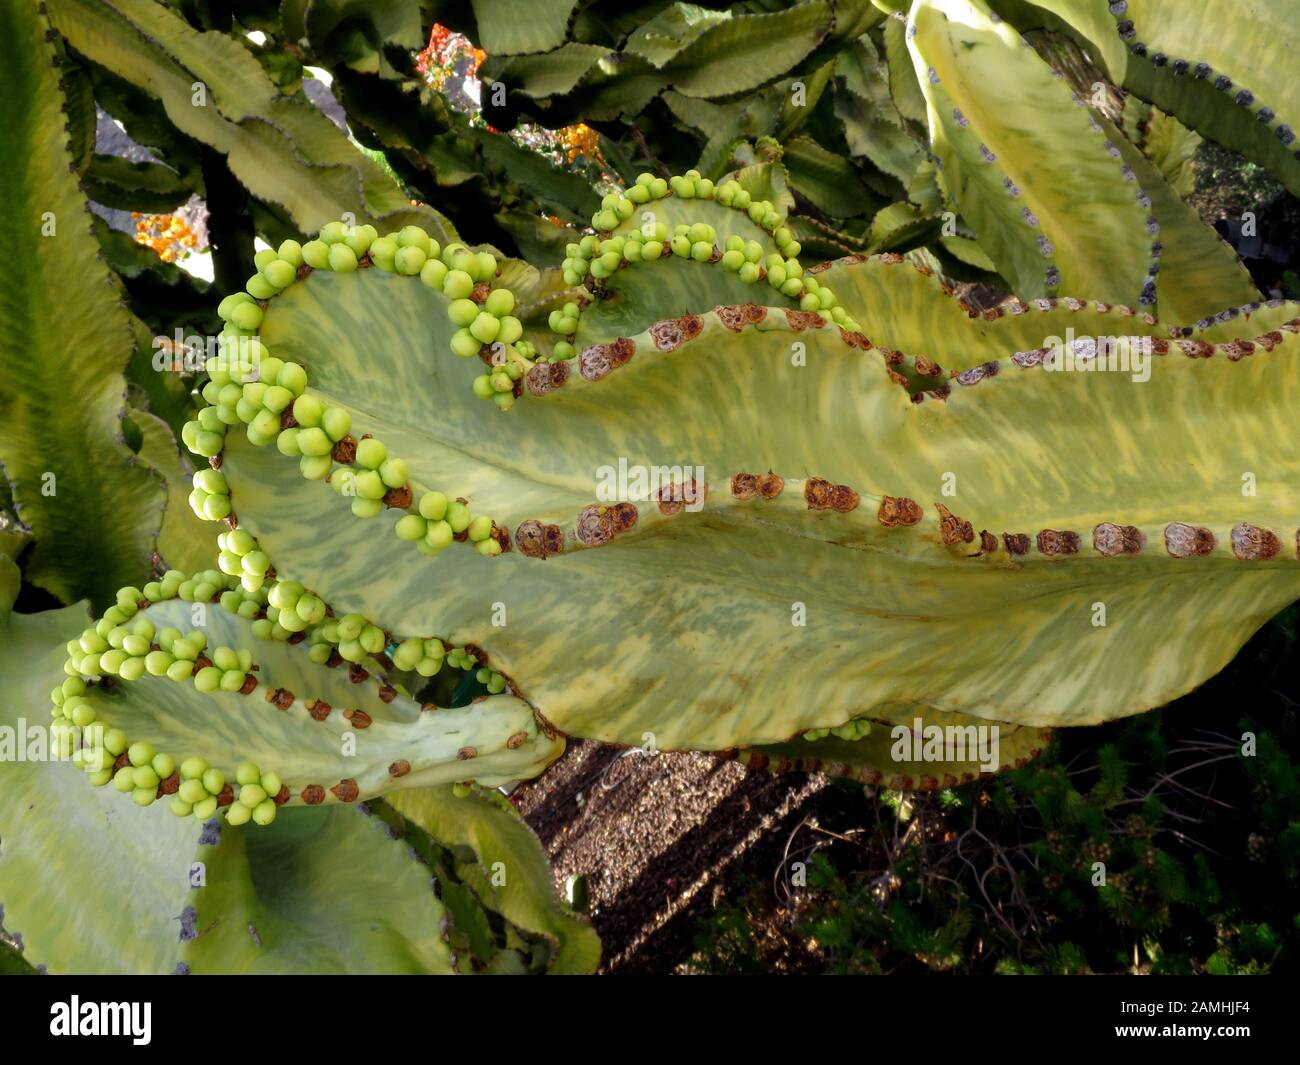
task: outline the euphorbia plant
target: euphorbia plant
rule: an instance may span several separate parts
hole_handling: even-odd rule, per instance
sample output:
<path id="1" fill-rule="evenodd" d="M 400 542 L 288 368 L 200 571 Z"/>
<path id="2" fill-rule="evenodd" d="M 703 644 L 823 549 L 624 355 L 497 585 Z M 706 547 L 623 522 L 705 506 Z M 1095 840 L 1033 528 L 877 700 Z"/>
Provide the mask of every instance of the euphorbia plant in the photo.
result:
<path id="1" fill-rule="evenodd" d="M 841 771 L 899 788 L 950 786 L 1033 755 L 1056 727 L 1089 724 L 1159 706 L 1215 673 L 1259 624 L 1300 593 L 1294 366 L 1300 307 L 1258 300 L 1244 272 L 1144 159 L 983 3 L 915 0 L 903 32 L 927 107 L 937 185 L 1018 297 L 982 317 L 954 299 L 942 277 L 895 254 L 810 262 L 790 220 L 775 156 L 720 177 L 642 173 L 603 198 L 588 231 L 571 230 L 561 260 L 539 268 L 464 241 L 430 209 L 379 209 L 326 221 L 337 199 L 290 169 L 257 174 L 258 126 L 233 101 L 252 101 L 242 60 L 157 8 L 57 2 L 55 23 L 72 45 L 131 80 L 150 62 L 123 28 L 134 17 L 167 54 L 160 92 L 174 94 L 187 62 L 232 79 L 214 117 L 172 116 L 255 170 L 249 186 L 307 223 L 257 253 L 253 277 L 216 303 L 221 348 L 203 363 L 180 438 L 199 466 L 187 483 L 155 461 L 172 498 L 152 564 L 114 594 L 65 576 L 55 591 L 91 592 L 99 610 L 10 617 L 14 718 L 52 702 L 52 741 L 100 790 L 75 790 L 68 766 L 28 766 L 0 801 L 0 892 L 33 960 L 56 966 L 286 971 L 592 968 L 591 930 L 557 903 L 539 847 L 491 788 L 540 774 L 573 736 Z M 120 891 L 133 858 L 188 871 L 198 848 L 202 883 L 162 876 L 129 961 L 63 921 L 83 875 Z M 895 750 L 891 729 L 997 725 L 996 765 Z M 42 21 L 24 13 L 7 28 L 33 48 L 8 102 L 30 114 L 57 91 Z M 67 143 L 46 144 L 26 125 L 34 178 L 11 183 L 34 214 L 47 185 L 74 214 L 81 195 L 66 175 Z M 99 859 L 46 891 L 61 862 L 39 829 L 50 816 L 99 836 Z M 1150 379 L 1095 369 L 1108 337 L 1139 353 Z M 294 897 L 328 852 L 351 890 Z M 90 241 L 85 231 L 48 251 L 52 275 L 68 281 Z M 1015 111 L 980 92 L 1001 66 L 1030 97 Z M 651 494 L 599 494 L 611 469 L 653 474 Z M 1089 201 L 1075 201 L 1053 182 L 1086 154 Z M 1023 133 L 1035 113 L 1052 115 L 1057 159 Z M 279 101 L 305 143 L 317 144 L 315 122 Z M 1089 372 L 1055 372 L 1065 351 Z M 19 572 L 5 559 L 11 603 Z"/>

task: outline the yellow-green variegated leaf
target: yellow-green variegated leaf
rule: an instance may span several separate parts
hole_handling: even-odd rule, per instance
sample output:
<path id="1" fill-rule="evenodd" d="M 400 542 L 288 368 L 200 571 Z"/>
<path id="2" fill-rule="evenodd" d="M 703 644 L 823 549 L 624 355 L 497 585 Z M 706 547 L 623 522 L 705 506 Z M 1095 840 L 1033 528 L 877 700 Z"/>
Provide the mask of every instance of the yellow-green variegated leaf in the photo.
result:
<path id="1" fill-rule="evenodd" d="M 921 708 L 898 708 L 888 713 L 881 707 L 877 719 L 865 723 L 869 731 L 857 738 L 836 735 L 796 737 L 784 743 L 746 749 L 739 754 L 747 766 L 775 771 L 821 772 L 900 790 L 929 790 L 971 782 L 982 776 L 1020 766 L 1038 755 L 1050 742 L 1051 730 L 989 722 L 958 713 Z"/>
<path id="2" fill-rule="evenodd" d="M 49 25 L 34 4 L 7 5 L 0 14 L 0 31 L 14 50 L 0 83 L 0 129 L 12 163 L 0 170 L 0 195 L 13 211 L 13 223 L 0 228 L 0 348 L 0 468 L 9 485 L 18 516 L 38 540 L 27 564 L 28 578 L 68 602 L 86 596 L 100 603 L 111 601 L 115 589 L 147 566 L 164 499 L 161 481 L 134 459 L 120 441 L 125 371 L 133 350 L 132 321 L 101 258 L 85 200 L 74 176 L 53 44 L 45 38 Z"/>
<path id="3" fill-rule="evenodd" d="M 208 666 L 216 659 L 215 648 L 249 651 L 252 664 L 237 671 L 247 682 L 243 691 L 199 691 L 194 680 L 146 674 L 134 680 L 92 685 L 84 695 L 100 723 L 123 731 L 130 742 L 147 742 L 179 764 L 187 758 L 201 757 L 233 783 L 238 766 L 246 761 L 280 778 L 290 805 L 349 802 L 395 789 L 475 779 L 492 786 L 537 773 L 560 753 L 563 744 L 542 733 L 527 702 L 509 694 L 491 696 L 458 708 L 426 706 L 365 670 L 357 677 L 343 662 L 331 668 L 311 661 L 308 642 L 293 644 L 253 635 L 252 622 L 218 604 L 171 599 L 148 605 L 137 614 L 153 626 L 156 648 L 164 629 L 203 636 Z"/>
<path id="4" fill-rule="evenodd" d="M 473 791 L 457 796 L 449 786 L 408 791 L 385 800 L 401 815 L 430 834 L 437 841 L 456 850 L 468 847 L 474 859 L 456 862 L 456 874 L 484 904 L 517 927 L 545 938 L 552 946 L 553 954 L 547 969 L 557 974 L 593 973 L 600 962 L 600 941 L 586 919 L 574 913 L 558 898 L 547 854 L 535 835 L 505 798 L 496 792 Z"/>
<path id="5" fill-rule="evenodd" d="M 728 309 L 662 322 L 612 348 L 583 353 L 546 396 L 529 387 L 507 415 L 469 393 L 482 364 L 449 355 L 446 300 L 417 281 L 370 270 L 347 276 L 317 272 L 271 301 L 260 337 L 272 353 L 307 367 L 310 395 L 349 410 L 356 439 L 372 434 L 408 463 L 413 500 L 436 488 L 492 520 L 510 550 L 491 558 L 460 542 L 429 558 L 393 534 L 401 506 L 366 520 L 326 485 L 301 478 L 295 460 L 230 433 L 223 464 L 241 527 L 256 537 L 283 576 L 300 581 L 339 610 L 363 613 L 391 632 L 474 645 L 552 725 L 573 734 L 627 743 L 714 749 L 782 742 L 804 729 L 836 726 L 885 706 L 922 706 L 1010 724 L 1050 726 L 1096 722 L 1163 704 L 1214 674 L 1260 623 L 1300 593 L 1297 553 L 1296 334 L 1287 330 L 1253 345 L 1169 345 L 1165 354 L 1107 372 L 1055 372 L 1011 356 L 1017 347 L 918 401 L 887 374 L 878 355 L 819 316 L 774 308 Z M 703 504 L 676 513 L 645 496 L 650 470 L 709 484 Z M 564 548 L 543 558 L 532 522 L 556 526 Z"/>
<path id="6" fill-rule="evenodd" d="M 943 166 L 938 175 L 953 208 L 971 225 L 984 249 L 1017 294 L 1027 299 L 1061 292 L 1118 303 L 1155 303 L 1153 229 L 1134 175 L 1125 173 L 1118 148 L 1109 142 L 1084 105 L 1007 23 L 993 20 L 983 0 L 917 0 L 908 16 L 909 49 L 927 102 L 932 148 Z"/>
<path id="7" fill-rule="evenodd" d="M 432 884 L 429 869 L 408 853 L 406 847 L 360 807 L 336 806 L 327 810 L 287 810 L 270 827 L 211 825 L 198 857 L 204 864 L 204 886 L 195 891 L 183 919 L 187 935 L 178 954 L 190 972 L 258 975 L 449 974 L 455 966 L 441 932 L 445 913 Z"/>
<path id="8" fill-rule="evenodd" d="M 1300 42 L 1295 6 L 1286 0 L 1260 0 L 1244 6 L 1227 0 L 1210 0 L 1190 5 L 1167 0 L 1129 0 L 1114 15 L 1116 33 L 1131 51 L 1124 88 L 1154 103 L 1200 133 L 1244 155 L 1269 170 L 1294 193 L 1300 189 L 1300 93 L 1293 79 L 1280 73 L 1290 68 Z"/>

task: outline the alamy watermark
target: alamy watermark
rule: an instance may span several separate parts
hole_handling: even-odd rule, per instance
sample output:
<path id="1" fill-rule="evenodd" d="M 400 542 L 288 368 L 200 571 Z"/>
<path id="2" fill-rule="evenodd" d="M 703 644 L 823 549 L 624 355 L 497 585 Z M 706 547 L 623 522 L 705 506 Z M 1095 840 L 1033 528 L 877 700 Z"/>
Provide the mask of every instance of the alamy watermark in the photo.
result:
<path id="1" fill-rule="evenodd" d="M 1153 348 L 1151 338 L 1132 336 L 1076 336 L 1073 328 L 1068 328 L 1064 338 L 1053 336 L 1046 338 L 1042 364 L 1044 369 L 1053 372 L 1114 372 L 1130 374 L 1134 382 L 1143 383 L 1150 379 Z"/>
<path id="2" fill-rule="evenodd" d="M 994 773 L 1000 764 L 999 756 L 1000 730 L 998 725 L 948 725 L 926 724 L 917 716 L 910 725 L 900 724 L 891 727 L 891 758 L 897 762 L 976 762 L 983 772 Z"/>
<path id="3" fill-rule="evenodd" d="M 704 467 L 700 465 L 656 465 L 648 466 L 629 463 L 625 457 L 620 457 L 616 466 L 602 465 L 596 469 L 596 497 L 603 503 L 662 501 L 684 503 L 683 510 L 696 513 L 704 507 Z"/>

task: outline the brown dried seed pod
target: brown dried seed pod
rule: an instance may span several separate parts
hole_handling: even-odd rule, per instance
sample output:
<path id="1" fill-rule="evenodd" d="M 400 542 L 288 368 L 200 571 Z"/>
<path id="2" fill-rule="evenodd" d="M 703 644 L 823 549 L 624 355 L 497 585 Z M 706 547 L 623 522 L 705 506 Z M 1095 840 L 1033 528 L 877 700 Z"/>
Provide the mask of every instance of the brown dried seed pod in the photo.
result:
<path id="1" fill-rule="evenodd" d="M 409 761 L 400 758 L 389 765 L 388 770 L 389 774 L 395 778 L 405 776 L 410 772 L 411 768 Z"/>
<path id="2" fill-rule="evenodd" d="M 378 693 L 380 700 L 386 703 L 390 703 L 394 701 L 398 693 L 397 689 L 391 685 L 387 684 L 382 684 Z"/>
<path id="3" fill-rule="evenodd" d="M 321 700 L 312 700 L 306 704 L 309 714 L 315 721 L 320 722 L 325 720 L 329 715 L 332 710 L 331 705 Z"/>
<path id="4" fill-rule="evenodd" d="M 472 746 L 466 746 L 460 748 L 457 753 L 458 760 L 469 760 L 475 758 L 478 752 L 476 748 Z"/>
<path id="5" fill-rule="evenodd" d="M 348 778 L 331 787 L 330 790 L 341 802 L 352 802 L 356 800 L 359 794 L 359 789 L 355 780 Z"/>
<path id="6" fill-rule="evenodd" d="M 954 545 L 960 543 L 969 543 L 974 541 L 975 535 L 972 523 L 952 514 L 950 510 L 942 504 L 935 504 L 940 516 L 940 533 L 942 542 L 946 545 Z"/>
<path id="7" fill-rule="evenodd" d="M 1230 361 L 1237 361 L 1253 353 L 1255 344 L 1246 340 L 1236 340 L 1222 344 L 1221 349 Z"/>
<path id="8" fill-rule="evenodd" d="M 372 723 L 372 719 L 370 715 L 363 710 L 353 709 L 345 712 L 345 716 L 353 727 L 359 730 L 368 728 Z"/>
<path id="9" fill-rule="evenodd" d="M 1208 529 L 1178 522 L 1168 524 L 1163 532 L 1167 553 L 1174 558 L 1185 558 L 1210 554 L 1216 546 L 1216 539 L 1213 533 Z"/>
<path id="10" fill-rule="evenodd" d="M 273 796 L 273 800 L 276 806 L 282 806 L 288 802 L 291 797 L 291 794 L 287 785 L 282 784 L 281 789 Z"/>
<path id="11" fill-rule="evenodd" d="M 253 673 L 250 672 L 245 675 L 245 679 L 243 684 L 239 690 L 239 693 L 246 696 L 252 693 L 257 687 L 257 680 Z"/>
<path id="12" fill-rule="evenodd" d="M 987 530 L 982 530 L 979 534 L 981 546 L 981 553 L 988 554 L 995 552 L 998 547 L 998 541 L 996 536 Z"/>
<path id="13" fill-rule="evenodd" d="M 841 327 L 840 332 L 841 339 L 849 346 L 858 350 L 867 351 L 871 350 L 873 346 L 869 338 L 860 332 L 854 331 L 847 331 Z"/>
<path id="14" fill-rule="evenodd" d="M 805 482 L 804 497 L 808 508 L 814 510 L 821 510 L 830 509 L 835 486 L 830 482 L 821 478 L 811 477 Z"/>
<path id="15" fill-rule="evenodd" d="M 355 684 L 361 684 L 369 678 L 370 673 L 357 663 L 350 663 L 348 669 L 349 680 Z"/>
<path id="16" fill-rule="evenodd" d="M 384 494 L 383 501 L 385 507 L 395 509 L 406 509 L 410 507 L 413 500 L 413 494 L 409 483 L 400 487 L 391 489 Z"/>
<path id="17" fill-rule="evenodd" d="M 1103 557 L 1114 557 L 1120 555 L 1134 555 L 1139 553 L 1144 545 L 1145 539 L 1139 529 L 1134 526 L 1122 526 L 1107 522 L 1098 524 L 1093 531 L 1093 546 Z"/>
<path id="18" fill-rule="evenodd" d="M 716 305 L 713 310 L 718 319 L 725 327 L 734 332 L 741 332 L 747 323 L 744 310 L 742 306 Z"/>
<path id="19" fill-rule="evenodd" d="M 1215 351 L 1215 346 L 1206 342 L 1198 340 L 1185 339 L 1176 342 L 1179 349 L 1187 356 L 1191 358 L 1207 358 L 1212 357 Z"/>
<path id="20" fill-rule="evenodd" d="M 350 465 L 355 461 L 357 442 L 349 433 L 336 442 L 332 450 L 333 461 L 341 465 Z"/>
<path id="21" fill-rule="evenodd" d="M 894 497 L 886 495 L 881 498 L 877 516 L 880 524 L 886 527 L 912 526 L 918 523 L 923 517 L 922 507 L 912 499 L 904 497 Z"/>
<path id="22" fill-rule="evenodd" d="M 1234 554 L 1239 560 L 1256 561 L 1263 561 L 1275 558 L 1281 552 L 1281 540 L 1270 530 L 1243 522 L 1234 526 L 1230 535 Z"/>
<path id="23" fill-rule="evenodd" d="M 905 357 L 902 352 L 889 348 L 882 347 L 878 350 L 886 366 L 893 367 L 903 364 Z"/>
<path id="24" fill-rule="evenodd" d="M 306 631 L 294 632 L 287 638 L 286 642 L 291 645 L 295 645 L 304 641 L 307 637 Z"/>
<path id="25" fill-rule="evenodd" d="M 1078 552 L 1080 545 L 1080 537 L 1074 531 L 1045 529 L 1039 532 L 1036 539 L 1037 547 L 1040 553 L 1051 556 L 1060 555 L 1072 555 Z"/>
<path id="26" fill-rule="evenodd" d="M 217 797 L 217 804 L 219 808 L 229 806 L 235 799 L 233 786 L 227 782 Z"/>
<path id="27" fill-rule="evenodd" d="M 760 497 L 769 501 L 779 496 L 784 488 L 784 479 L 770 470 L 758 479 L 757 487 Z"/>
<path id="28" fill-rule="evenodd" d="M 1273 331 L 1255 338 L 1254 343 L 1268 352 L 1272 351 L 1283 342 L 1284 338 L 1279 331 Z"/>
<path id="29" fill-rule="evenodd" d="M 173 772 L 171 775 L 161 781 L 158 786 L 157 797 L 174 794 L 178 791 L 180 783 L 180 777 L 178 772 Z"/>
<path id="30" fill-rule="evenodd" d="M 287 408 L 281 412 L 280 425 L 282 431 L 291 428 L 296 428 L 298 424 L 292 412 L 291 408 Z"/>
<path id="31" fill-rule="evenodd" d="M 942 367 L 937 363 L 923 355 L 917 355 L 914 360 L 914 366 L 917 373 L 924 376 L 938 376 L 942 374 Z"/>
<path id="32" fill-rule="evenodd" d="M 316 784 L 306 786 L 303 790 L 300 796 L 303 802 L 308 805 L 318 805 L 324 801 L 325 795 L 325 791 L 323 787 Z"/>
<path id="33" fill-rule="evenodd" d="M 741 500 L 748 500 L 754 498 L 758 492 L 758 478 L 754 473 L 738 472 L 731 477 L 730 488 L 732 496 Z"/>
<path id="34" fill-rule="evenodd" d="M 746 320 L 751 324 L 756 324 L 765 320 L 767 313 L 767 309 L 764 305 L 753 303 L 748 303 L 742 306 Z"/>
<path id="35" fill-rule="evenodd" d="M 1027 554 L 1030 548 L 1030 540 L 1027 534 L 1019 534 L 1003 533 L 1002 537 L 1004 546 L 1010 556 L 1023 556 Z"/>

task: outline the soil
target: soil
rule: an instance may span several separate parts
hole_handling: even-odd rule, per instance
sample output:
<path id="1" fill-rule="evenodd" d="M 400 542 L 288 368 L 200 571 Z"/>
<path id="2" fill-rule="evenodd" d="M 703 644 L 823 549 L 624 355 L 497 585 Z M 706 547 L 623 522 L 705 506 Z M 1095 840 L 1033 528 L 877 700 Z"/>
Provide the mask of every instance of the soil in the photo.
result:
<path id="1" fill-rule="evenodd" d="M 588 742 L 576 742 L 540 779 L 519 787 L 511 797 L 550 854 L 558 888 L 574 873 L 587 876 L 591 919 L 604 944 L 603 973 L 682 973 L 693 951 L 694 925 L 747 876 L 771 880 L 796 851 L 800 834 L 852 820 L 866 801 L 857 785 L 832 784 L 822 775 L 752 773 L 739 764 L 692 753 L 647 753 Z"/>

